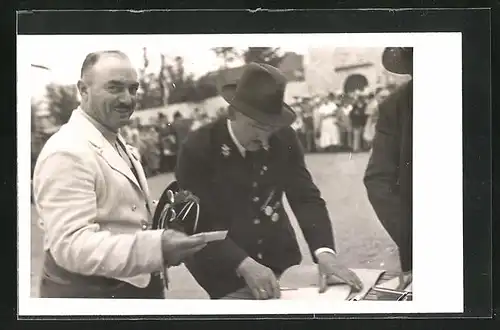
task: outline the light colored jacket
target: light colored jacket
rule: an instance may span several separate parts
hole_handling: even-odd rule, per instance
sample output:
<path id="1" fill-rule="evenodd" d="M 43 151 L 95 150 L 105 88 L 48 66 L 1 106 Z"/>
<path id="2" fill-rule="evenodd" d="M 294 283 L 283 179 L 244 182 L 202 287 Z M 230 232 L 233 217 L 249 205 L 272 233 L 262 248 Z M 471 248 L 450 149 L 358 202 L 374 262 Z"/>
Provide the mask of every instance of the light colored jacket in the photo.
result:
<path id="1" fill-rule="evenodd" d="M 138 180 L 126 163 L 98 129 L 86 118 L 81 109 L 76 109 L 67 123 L 47 141 L 37 160 L 33 180 L 34 198 L 44 236 L 44 250 L 49 250 L 57 265 L 71 272 L 91 276 L 101 276 L 118 279 L 132 284 L 138 287 L 146 287 L 150 281 L 151 273 L 163 270 L 163 262 L 161 244 L 161 230 L 149 230 L 154 210 L 149 194 L 146 178 L 138 157 L 131 147 L 127 146 L 127 152 L 138 175 Z M 125 141 L 119 136 L 120 141 L 125 145 Z"/>

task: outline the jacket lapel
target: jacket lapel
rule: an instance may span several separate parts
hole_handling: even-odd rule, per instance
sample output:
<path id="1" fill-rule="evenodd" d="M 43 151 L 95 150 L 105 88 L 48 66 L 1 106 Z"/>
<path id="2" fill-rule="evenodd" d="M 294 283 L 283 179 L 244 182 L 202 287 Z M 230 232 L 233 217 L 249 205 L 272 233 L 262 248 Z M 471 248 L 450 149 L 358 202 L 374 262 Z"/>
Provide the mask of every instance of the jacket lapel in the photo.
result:
<path id="1" fill-rule="evenodd" d="M 130 146 L 126 144 L 126 143 L 121 135 L 118 135 L 118 138 L 124 147 L 125 145 L 125 150 L 137 174 L 138 182 L 146 198 L 148 209 L 152 214 L 153 208 L 152 202 L 150 198 L 146 175 L 141 164 L 139 156 L 135 150 L 132 150 Z"/>
<path id="2" fill-rule="evenodd" d="M 99 149 L 98 151 L 102 157 L 108 164 L 111 167 L 118 172 L 125 176 L 134 184 L 140 189 L 142 188 L 137 179 L 125 161 L 109 143 L 106 140 L 104 146 Z"/>
<path id="3" fill-rule="evenodd" d="M 81 109 L 74 110 L 70 119 L 70 122 L 75 124 L 86 137 L 90 143 L 96 150 L 97 153 L 106 161 L 109 166 L 129 179 L 137 188 L 141 189 L 141 186 L 129 167 L 125 161 L 120 156 L 110 143 L 109 143 L 98 129 L 80 113 Z"/>

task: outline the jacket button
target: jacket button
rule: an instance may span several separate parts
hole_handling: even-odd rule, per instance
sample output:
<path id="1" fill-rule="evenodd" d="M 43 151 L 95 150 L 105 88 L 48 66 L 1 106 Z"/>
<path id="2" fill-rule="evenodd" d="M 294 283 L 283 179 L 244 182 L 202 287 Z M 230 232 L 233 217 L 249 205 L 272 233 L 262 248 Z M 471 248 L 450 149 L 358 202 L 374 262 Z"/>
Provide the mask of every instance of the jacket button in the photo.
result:
<path id="1" fill-rule="evenodd" d="M 261 240 L 260 238 L 257 242 L 257 244 L 261 245 L 263 242 L 262 238 Z"/>
<path id="2" fill-rule="evenodd" d="M 258 183 L 257 182 L 253 182 L 252 185 L 252 187 L 256 188 L 258 185 Z"/>
<path id="3" fill-rule="evenodd" d="M 253 196 L 253 202 L 258 202 L 259 201 L 259 197 L 255 196 L 254 198 Z"/>
<path id="4" fill-rule="evenodd" d="M 260 253 L 258 253 L 257 256 L 258 259 L 262 259 L 263 257 L 264 256 Z"/>
<path id="5" fill-rule="evenodd" d="M 267 171 L 268 167 L 264 165 L 262 168 L 263 171 Z"/>
<path id="6" fill-rule="evenodd" d="M 253 223 L 257 225 L 258 224 L 260 224 L 260 220 L 256 218 L 257 219 L 254 219 Z"/>

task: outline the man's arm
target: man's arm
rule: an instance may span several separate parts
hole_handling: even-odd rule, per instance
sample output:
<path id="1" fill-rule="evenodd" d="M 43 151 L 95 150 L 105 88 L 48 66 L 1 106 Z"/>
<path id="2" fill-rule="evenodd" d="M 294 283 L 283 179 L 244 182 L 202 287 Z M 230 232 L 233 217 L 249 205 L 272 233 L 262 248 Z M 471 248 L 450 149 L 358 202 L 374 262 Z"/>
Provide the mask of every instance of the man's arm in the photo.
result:
<path id="1" fill-rule="evenodd" d="M 161 270 L 163 265 L 161 238 L 162 230 L 148 231 L 141 231 L 134 234 L 113 234 L 108 231 L 101 231 L 99 224 L 95 223 L 97 208 L 94 175 L 90 167 L 86 166 L 84 154 L 63 151 L 54 153 L 41 160 L 34 177 L 34 193 L 36 205 L 40 217 L 43 221 L 43 225 L 51 254 L 58 265 L 70 271 L 85 275 L 93 275 L 111 277 L 129 277 Z"/>
<path id="2" fill-rule="evenodd" d="M 190 191 L 200 199 L 199 231 L 203 231 L 226 230 L 225 220 L 224 206 L 218 204 L 217 200 L 214 196 L 213 185 L 211 185 L 211 179 L 212 175 L 210 169 L 211 164 L 206 149 L 192 147 L 199 142 L 188 139 L 183 145 L 179 154 L 176 170 L 176 178 L 181 188 Z M 227 237 L 225 240 L 210 243 L 205 248 L 194 255 L 193 257 L 196 262 L 202 263 L 207 263 L 231 271 L 235 271 L 248 254 L 235 243 L 231 238 Z M 208 145 L 205 141 L 201 141 L 204 145 Z M 197 138 L 199 133 L 194 133 Z"/>
<path id="3" fill-rule="evenodd" d="M 335 249 L 334 242 L 333 232 L 331 223 L 325 202 L 322 198 L 319 190 L 313 181 L 310 173 L 306 167 L 303 152 L 295 132 L 287 129 L 285 140 L 290 146 L 289 150 L 290 154 L 288 171 L 287 176 L 287 184 L 285 190 L 287 198 L 303 232 L 312 254 L 314 262 L 317 261 L 316 255 L 320 252 L 331 252 Z"/>

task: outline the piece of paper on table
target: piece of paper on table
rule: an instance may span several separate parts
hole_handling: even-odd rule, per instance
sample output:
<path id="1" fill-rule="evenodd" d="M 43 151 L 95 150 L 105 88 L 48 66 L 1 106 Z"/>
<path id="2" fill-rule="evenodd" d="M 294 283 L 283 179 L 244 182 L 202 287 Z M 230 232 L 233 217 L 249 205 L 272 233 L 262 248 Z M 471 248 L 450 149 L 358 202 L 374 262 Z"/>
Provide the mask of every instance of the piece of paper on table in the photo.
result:
<path id="1" fill-rule="evenodd" d="M 192 236 L 193 237 L 204 236 L 206 241 L 207 242 L 211 242 L 216 241 L 223 240 L 226 238 L 228 231 L 226 230 L 224 231 L 218 231 L 206 232 L 198 233 Z"/>
<path id="2" fill-rule="evenodd" d="M 347 299 L 351 291 L 350 287 L 347 285 L 337 285 L 329 287 L 327 291 L 321 294 L 318 293 L 318 287 L 301 288 L 294 290 L 286 290 L 281 292 L 281 300 L 322 300 L 324 299 L 330 301 L 343 301 Z"/>
<path id="3" fill-rule="evenodd" d="M 318 283 L 319 277 L 317 265 L 297 265 L 291 267 L 283 273 L 279 281 L 281 287 L 296 288 L 300 290 L 290 290 L 282 291 L 282 299 L 309 299 L 315 297 L 318 299 L 326 298 L 330 300 L 345 300 L 350 296 L 351 290 L 349 286 L 345 284 L 340 284 L 330 285 L 325 293 L 319 294 L 318 289 Z M 359 278 L 363 284 L 363 288 L 360 292 L 352 293 L 360 301 L 376 283 L 384 271 L 373 269 L 351 269 Z"/>

